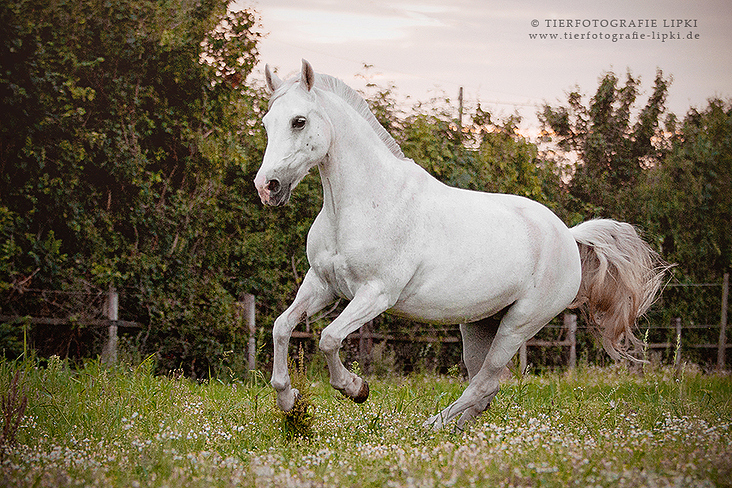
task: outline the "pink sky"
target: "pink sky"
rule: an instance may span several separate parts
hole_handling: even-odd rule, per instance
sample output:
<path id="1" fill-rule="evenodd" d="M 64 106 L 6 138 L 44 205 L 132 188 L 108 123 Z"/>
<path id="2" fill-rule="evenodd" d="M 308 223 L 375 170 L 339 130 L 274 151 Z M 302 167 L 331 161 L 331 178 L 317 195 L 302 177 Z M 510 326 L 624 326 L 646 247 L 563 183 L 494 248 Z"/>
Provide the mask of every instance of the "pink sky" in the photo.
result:
<path id="1" fill-rule="evenodd" d="M 641 78 L 643 94 L 649 95 L 657 67 L 673 78 L 667 104 L 669 109 L 681 117 L 691 106 L 704 107 L 709 96 L 732 97 L 732 10 L 726 0 L 691 2 L 684 0 L 619 0 L 598 4 L 574 0 L 547 2 L 460 0 L 239 0 L 238 5 L 250 6 L 259 12 L 265 37 L 260 46 L 262 63 L 253 75 L 261 80 L 264 62 L 277 69 L 283 78 L 299 69 L 301 57 L 309 60 L 316 71 L 337 76 L 355 88 L 363 88 L 363 64 L 370 64 L 377 84 L 395 83 L 399 97 L 425 102 L 441 92 L 456 100 L 459 87 L 463 85 L 468 106 L 478 103 L 496 115 L 522 114 L 528 126 L 535 125 L 535 111 L 544 102 L 555 104 L 566 101 L 565 93 L 578 85 L 583 93 L 592 96 L 603 73 L 611 69 L 623 79 L 628 69 Z"/>

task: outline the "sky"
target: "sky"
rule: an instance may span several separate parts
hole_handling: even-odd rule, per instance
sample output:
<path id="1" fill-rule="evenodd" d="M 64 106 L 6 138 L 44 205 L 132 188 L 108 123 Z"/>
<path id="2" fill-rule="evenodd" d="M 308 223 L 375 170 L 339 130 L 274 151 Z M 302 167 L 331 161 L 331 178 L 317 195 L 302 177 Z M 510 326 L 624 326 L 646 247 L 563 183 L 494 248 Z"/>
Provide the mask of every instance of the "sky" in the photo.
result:
<path id="1" fill-rule="evenodd" d="M 467 108 L 480 103 L 482 108 L 502 118 L 517 113 L 524 118 L 524 128 L 537 129 L 536 112 L 543 103 L 554 105 L 566 103 L 566 93 L 577 88 L 588 98 L 595 93 L 600 77 L 612 70 L 623 82 L 628 71 L 641 79 L 640 105 L 651 92 L 657 68 L 672 79 L 666 107 L 681 118 L 691 107 L 704 108 L 709 97 L 732 98 L 732 10 L 729 0 L 613 0 L 600 3 L 574 0 L 545 1 L 493 0 L 237 0 L 238 4 L 258 11 L 265 36 L 259 45 L 261 61 L 252 76 L 262 80 L 265 62 L 277 70 L 280 77 L 298 74 L 303 57 L 311 63 L 315 71 L 335 76 L 357 89 L 365 89 L 364 65 L 368 63 L 370 80 L 384 87 L 393 84 L 399 97 L 406 105 L 446 96 L 456 104 L 459 88 L 463 86 Z"/>

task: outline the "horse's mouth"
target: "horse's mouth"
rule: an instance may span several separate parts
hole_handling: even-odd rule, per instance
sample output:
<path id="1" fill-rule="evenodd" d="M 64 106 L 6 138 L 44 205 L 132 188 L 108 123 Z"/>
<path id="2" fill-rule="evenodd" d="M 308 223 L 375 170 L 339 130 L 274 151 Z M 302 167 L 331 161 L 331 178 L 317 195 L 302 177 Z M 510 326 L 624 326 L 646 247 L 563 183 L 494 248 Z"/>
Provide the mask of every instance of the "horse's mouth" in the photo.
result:
<path id="1" fill-rule="evenodd" d="M 274 194 L 270 194 L 270 198 L 268 204 L 272 206 L 282 206 L 286 205 L 289 201 L 291 197 L 291 191 L 289 187 L 287 187 Z"/>

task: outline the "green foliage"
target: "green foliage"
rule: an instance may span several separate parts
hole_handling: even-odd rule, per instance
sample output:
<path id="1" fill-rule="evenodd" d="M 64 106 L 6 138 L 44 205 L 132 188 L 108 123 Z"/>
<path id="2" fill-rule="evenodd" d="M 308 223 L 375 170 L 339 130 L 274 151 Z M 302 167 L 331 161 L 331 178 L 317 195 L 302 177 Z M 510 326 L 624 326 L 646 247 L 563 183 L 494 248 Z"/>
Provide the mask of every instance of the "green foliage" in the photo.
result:
<path id="1" fill-rule="evenodd" d="M 662 163 L 650 171 L 646 190 L 648 205 L 647 225 L 657 237 L 658 246 L 669 261 L 676 263 L 673 284 L 686 285 L 697 283 L 721 284 L 723 274 L 732 270 L 732 236 L 729 231 L 732 217 L 732 104 L 717 99 L 710 99 L 705 109 L 691 109 L 680 124 L 670 128 L 672 132 L 669 153 Z M 706 325 L 719 323 L 721 304 L 721 286 L 671 286 L 665 291 L 661 309 L 666 320 L 672 317 L 682 317 L 683 325 Z M 684 330 L 681 346 L 685 357 L 697 362 L 715 364 L 716 351 L 684 348 L 685 344 L 717 343 L 719 331 L 718 327 Z"/>
<path id="2" fill-rule="evenodd" d="M 22 299 L 27 288 L 95 292 L 115 286 L 124 293 L 124 319 L 139 321 L 148 327 L 137 339 L 142 351 L 158 351 L 160 367 L 183 366 L 187 373 L 204 376 L 224 361 L 225 352 L 241 346 L 242 334 L 233 310 L 232 299 L 244 290 L 232 280 L 232 257 L 248 238 L 247 209 L 255 204 L 235 192 L 250 175 L 264 147 L 262 131 L 252 122 L 261 118 L 262 94 L 241 84 L 257 61 L 257 16 L 251 11 L 227 12 L 227 1 L 149 3 L 141 0 L 93 1 L 50 3 L 19 0 L 3 3 L 0 72 L 0 111 L 7 115 L 0 125 L 0 230 L 4 242 L 0 251 L 0 288 L 2 313 L 26 314 L 32 306 Z"/>
<path id="3" fill-rule="evenodd" d="M 460 126 L 445 109 L 432 114 L 418 112 L 406 118 L 400 133 L 396 137 L 400 141 L 405 154 L 442 181 L 453 186 L 481 191 L 520 194 L 547 204 L 547 199 L 542 185 L 544 170 L 539 160 L 537 147 L 518 133 L 519 117 L 509 117 L 501 122 L 494 122 L 489 113 L 484 111 L 478 106 L 469 122 Z"/>
<path id="4" fill-rule="evenodd" d="M 566 183 L 569 197 L 562 206 L 568 223 L 575 223 L 593 216 L 618 218 L 640 226 L 645 236 L 667 261 L 674 263 L 672 286 L 665 290 L 662 299 L 649 316 L 651 324 L 668 325 L 673 317 L 681 317 L 684 325 L 707 325 L 719 323 L 720 287 L 694 287 L 696 283 L 717 284 L 730 268 L 732 256 L 732 239 L 729 233 L 729 223 L 732 219 L 732 186 L 732 110 L 729 102 L 712 98 L 705 109 L 691 109 L 680 123 L 673 114 L 666 114 L 664 103 L 669 83 L 659 70 L 645 106 L 639 109 L 633 107 L 639 92 L 640 82 L 629 73 L 624 87 L 613 73 L 607 73 L 601 80 L 595 95 L 584 105 L 578 90 L 568 94 L 567 106 L 553 107 L 546 106 L 540 115 L 545 130 L 563 151 L 573 151 L 578 159 L 574 174 Z M 684 332 L 683 341 L 694 344 L 716 342 L 718 330 L 690 329 Z M 714 350 L 686 349 L 683 355 L 701 363 L 712 363 Z M 654 340 L 675 342 L 676 338 L 670 334 Z"/>
<path id="5" fill-rule="evenodd" d="M 417 102 L 407 115 L 400 108 L 393 84 L 381 88 L 369 80 L 366 96 L 369 106 L 379 121 L 399 143 L 405 155 L 426 169 L 434 176 L 449 185 L 481 191 L 521 194 L 548 204 L 547 193 L 552 194 L 556 181 L 550 178 L 545 167 L 539 159 L 537 146 L 519 134 L 520 116 L 511 116 L 502 121 L 494 120 L 491 113 L 484 111 L 479 104 L 461 125 L 455 117 L 457 110 L 448 99 L 435 99 L 426 104 Z M 370 80 L 369 65 L 363 78 Z"/>
<path id="6" fill-rule="evenodd" d="M 732 237 L 729 226 L 732 221 L 732 104 L 712 98 L 704 110 L 692 109 L 672 137 L 669 155 L 651 174 L 650 192 L 655 204 L 650 209 L 650 219 L 655 225 L 663 246 L 664 252 L 679 265 L 679 269 L 692 281 L 701 282 L 713 279 L 717 282 L 725 271 L 729 271 L 732 263 Z"/>
<path id="7" fill-rule="evenodd" d="M 22 378 L 20 369 L 18 369 L 10 381 L 8 385 L 4 385 L 3 389 L 6 393 L 0 395 L 0 411 L 2 422 L 2 431 L 0 434 L 0 449 L 7 445 L 15 445 L 17 432 L 27 407 L 28 398 L 24 389 L 20 384 Z"/>

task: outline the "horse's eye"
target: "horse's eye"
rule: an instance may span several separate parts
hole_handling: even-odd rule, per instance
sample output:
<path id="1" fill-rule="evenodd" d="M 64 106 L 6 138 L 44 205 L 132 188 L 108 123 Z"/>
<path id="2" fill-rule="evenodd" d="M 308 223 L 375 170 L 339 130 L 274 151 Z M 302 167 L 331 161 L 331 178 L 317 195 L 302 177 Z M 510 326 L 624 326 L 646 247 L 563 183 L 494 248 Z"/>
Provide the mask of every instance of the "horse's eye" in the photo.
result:
<path id="1" fill-rule="evenodd" d="M 307 120 L 306 118 L 301 116 L 297 116 L 292 119 L 291 123 L 291 127 L 294 129 L 300 129 L 304 128 L 305 125 Z"/>

